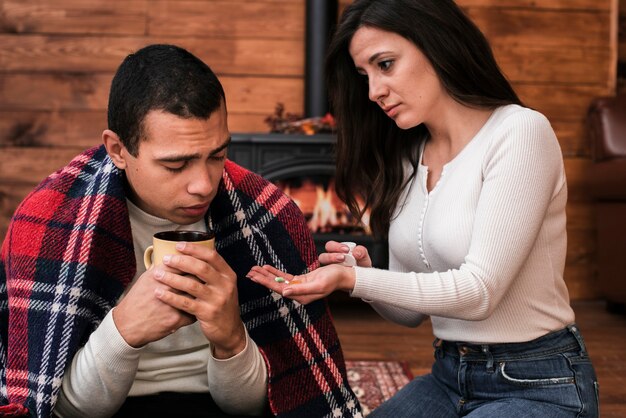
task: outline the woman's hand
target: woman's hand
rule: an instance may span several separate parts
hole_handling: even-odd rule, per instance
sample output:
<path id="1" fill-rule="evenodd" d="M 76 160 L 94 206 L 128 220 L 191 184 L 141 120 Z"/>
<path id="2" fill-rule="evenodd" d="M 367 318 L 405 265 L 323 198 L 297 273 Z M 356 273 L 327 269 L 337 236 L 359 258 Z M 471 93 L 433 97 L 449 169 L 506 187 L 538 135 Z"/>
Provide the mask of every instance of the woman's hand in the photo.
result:
<path id="1" fill-rule="evenodd" d="M 325 249 L 327 252 L 319 255 L 319 259 L 320 263 L 325 265 L 336 264 L 340 264 L 345 261 L 350 249 L 346 244 L 334 241 L 328 241 L 325 245 Z M 352 250 L 352 256 L 355 260 L 357 266 L 364 267 L 371 267 L 372 263 L 366 247 L 358 245 Z"/>
<path id="2" fill-rule="evenodd" d="M 342 266 L 336 264 L 332 264 L 327 266 L 321 267 L 307 274 L 296 276 L 283 272 L 269 265 L 259 266 L 254 266 L 247 275 L 248 278 L 278 293 L 304 304 L 326 297 L 335 290 L 351 291 L 354 287 L 355 281 L 355 273 L 353 268 Z M 282 281 L 275 281 L 278 277 Z"/>

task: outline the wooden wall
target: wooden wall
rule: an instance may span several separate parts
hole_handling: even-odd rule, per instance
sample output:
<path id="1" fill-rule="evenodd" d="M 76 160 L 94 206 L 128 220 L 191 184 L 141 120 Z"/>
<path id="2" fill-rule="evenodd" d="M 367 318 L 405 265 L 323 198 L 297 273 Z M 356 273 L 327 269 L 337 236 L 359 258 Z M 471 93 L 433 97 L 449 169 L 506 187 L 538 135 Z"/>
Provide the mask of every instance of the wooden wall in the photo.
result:
<path id="1" fill-rule="evenodd" d="M 283 102 L 289 112 L 303 112 L 304 0 L 0 0 L 0 239 L 4 237 L 8 221 L 17 204 L 38 181 L 67 162 L 80 150 L 99 143 L 101 131 L 106 127 L 106 106 L 108 90 L 113 73 L 125 55 L 147 44 L 159 42 L 180 44 L 202 58 L 218 73 L 225 87 L 230 114 L 230 131 L 267 131 L 263 118 L 272 113 L 276 102 Z M 585 172 L 589 166 L 589 145 L 584 133 L 584 114 L 593 97 L 614 94 L 616 81 L 617 0 L 458 0 L 490 39 L 501 66 L 527 104 L 546 114 L 557 132 L 565 158 L 570 191 L 568 218 L 569 247 L 565 277 L 574 300 L 599 296 L 595 284 L 593 209 L 584 186 Z M 626 50 L 622 41 L 620 48 L 623 57 Z M 341 0 L 342 7 L 350 0 Z"/>
<path id="2" fill-rule="evenodd" d="M 618 58 L 617 75 L 617 91 L 621 93 L 626 93 L 626 0 L 618 0 L 619 4 L 618 33 L 618 50 L 617 54 Z"/>

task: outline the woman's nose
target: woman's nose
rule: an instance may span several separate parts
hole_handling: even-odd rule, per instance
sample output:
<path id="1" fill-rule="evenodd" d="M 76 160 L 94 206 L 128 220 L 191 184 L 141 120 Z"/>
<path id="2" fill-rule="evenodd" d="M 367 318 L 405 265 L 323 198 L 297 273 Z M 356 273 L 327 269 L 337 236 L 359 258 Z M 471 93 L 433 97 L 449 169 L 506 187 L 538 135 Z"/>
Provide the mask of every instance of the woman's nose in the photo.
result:
<path id="1" fill-rule="evenodd" d="M 369 77 L 369 100 L 376 102 L 380 102 L 386 95 L 386 91 L 383 83 L 382 83 L 374 77 Z"/>

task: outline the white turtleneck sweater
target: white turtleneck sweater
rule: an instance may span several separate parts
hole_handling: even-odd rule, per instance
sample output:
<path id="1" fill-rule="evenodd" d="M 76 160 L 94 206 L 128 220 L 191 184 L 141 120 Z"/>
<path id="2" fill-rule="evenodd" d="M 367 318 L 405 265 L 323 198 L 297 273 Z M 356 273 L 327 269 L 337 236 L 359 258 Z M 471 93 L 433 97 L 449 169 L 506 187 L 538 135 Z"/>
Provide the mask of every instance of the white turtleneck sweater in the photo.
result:
<path id="1" fill-rule="evenodd" d="M 64 376 L 60 393 L 54 412 L 62 418 L 73 417 L 105 417 L 113 415 L 128 396 L 150 395 L 165 392 L 209 393 L 224 412 L 235 414 L 255 415 L 263 412 L 266 400 L 267 380 L 267 369 L 261 354 L 253 340 L 246 334 L 246 347 L 242 352 L 229 359 L 217 359 L 212 356 L 211 346 L 197 323 L 181 328 L 171 335 L 140 348 L 134 348 L 128 345 L 118 331 L 113 320 L 111 311 L 106 316 L 86 344 L 78 351 Z M 191 225 L 177 225 L 167 220 L 148 215 L 127 199 L 137 268 L 134 281 L 145 272 L 143 257 L 145 249 L 152 244 L 152 236 L 157 232 L 182 229 L 207 231 L 203 220 Z"/>
<path id="2" fill-rule="evenodd" d="M 389 238 L 389 270 L 355 267 L 356 283 L 351 295 L 368 300 L 381 315 L 392 321 L 411 326 L 419 324 L 425 315 L 430 315 L 435 336 L 445 340 L 479 343 L 496 343 L 529 341 L 572 323 L 574 318 L 563 276 L 566 253 L 566 211 L 567 189 L 561 150 L 549 121 L 538 112 L 514 104 L 496 109 L 482 128 L 457 156 L 444 166 L 440 179 L 431 192 L 426 191 L 428 168 L 420 163 L 416 177 L 406 188 L 390 225 Z M 413 169 L 407 164 L 407 177 Z"/>

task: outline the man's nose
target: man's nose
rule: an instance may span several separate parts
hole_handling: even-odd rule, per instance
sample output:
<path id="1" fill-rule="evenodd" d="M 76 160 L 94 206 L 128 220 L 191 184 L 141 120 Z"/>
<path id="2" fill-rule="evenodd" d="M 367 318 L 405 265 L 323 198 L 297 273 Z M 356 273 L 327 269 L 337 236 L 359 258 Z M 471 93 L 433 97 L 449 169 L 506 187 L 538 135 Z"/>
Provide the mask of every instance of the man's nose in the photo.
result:
<path id="1" fill-rule="evenodd" d="M 211 180 L 210 171 L 206 168 L 195 170 L 190 173 L 191 177 L 188 184 L 188 191 L 190 194 L 202 196 L 209 196 L 213 189 L 213 185 Z"/>

